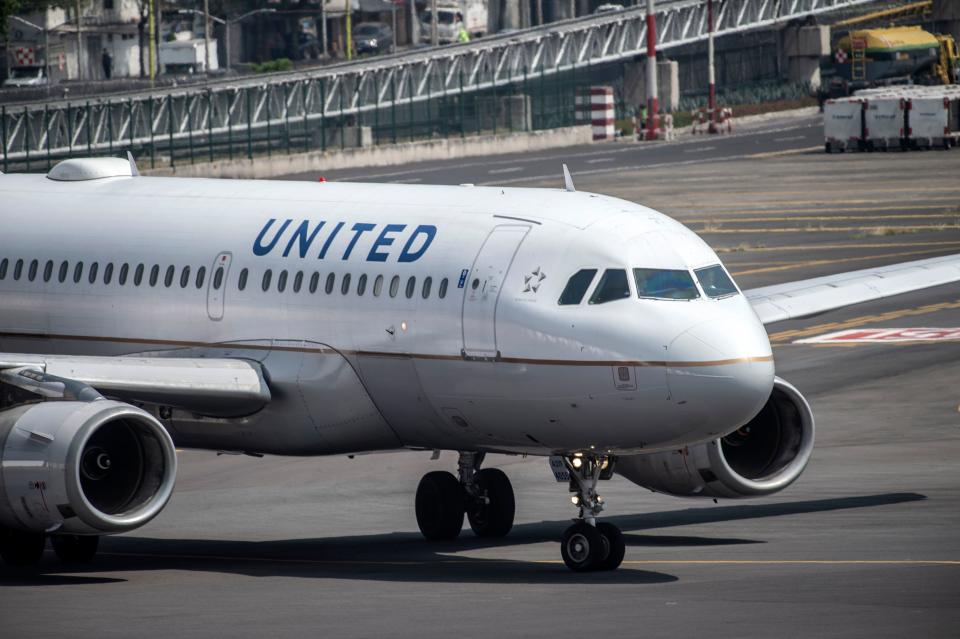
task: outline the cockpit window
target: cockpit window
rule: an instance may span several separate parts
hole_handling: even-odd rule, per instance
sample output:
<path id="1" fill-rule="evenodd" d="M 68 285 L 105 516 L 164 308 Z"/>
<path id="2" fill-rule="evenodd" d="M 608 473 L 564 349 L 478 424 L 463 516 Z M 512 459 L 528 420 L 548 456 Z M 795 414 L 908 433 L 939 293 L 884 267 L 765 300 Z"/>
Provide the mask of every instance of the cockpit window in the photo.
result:
<path id="1" fill-rule="evenodd" d="M 630 293 L 626 271 L 623 269 L 607 269 L 603 274 L 594 292 L 589 301 L 590 304 L 600 304 L 629 297 Z"/>
<path id="2" fill-rule="evenodd" d="M 684 270 L 650 269 L 643 268 L 633 268 L 639 298 L 646 298 L 676 300 L 691 300 L 699 297 L 699 292 L 689 272 Z"/>
<path id="3" fill-rule="evenodd" d="M 576 305 L 580 304 L 585 294 L 597 273 L 597 269 L 581 269 L 572 276 L 568 281 L 558 301 L 558 305 Z"/>
<path id="4" fill-rule="evenodd" d="M 718 298 L 735 294 L 738 292 L 734 284 L 723 268 L 719 265 L 715 265 L 708 267 L 695 270 L 697 278 L 705 294 L 711 298 Z"/>

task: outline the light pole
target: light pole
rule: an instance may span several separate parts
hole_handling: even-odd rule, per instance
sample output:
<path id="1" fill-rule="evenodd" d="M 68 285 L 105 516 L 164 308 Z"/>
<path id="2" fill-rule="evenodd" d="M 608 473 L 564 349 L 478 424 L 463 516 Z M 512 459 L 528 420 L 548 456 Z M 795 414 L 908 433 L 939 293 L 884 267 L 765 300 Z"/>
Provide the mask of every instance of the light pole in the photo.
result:
<path id="1" fill-rule="evenodd" d="M 205 48 L 204 53 L 204 73 L 209 75 L 210 69 L 209 34 L 211 17 L 209 13 L 209 0 L 204 0 L 203 17 L 204 15 L 204 44 Z"/>
<path id="2" fill-rule="evenodd" d="M 438 29 L 437 0 L 431 0 L 431 43 L 433 47 L 437 47 L 439 43 Z"/>

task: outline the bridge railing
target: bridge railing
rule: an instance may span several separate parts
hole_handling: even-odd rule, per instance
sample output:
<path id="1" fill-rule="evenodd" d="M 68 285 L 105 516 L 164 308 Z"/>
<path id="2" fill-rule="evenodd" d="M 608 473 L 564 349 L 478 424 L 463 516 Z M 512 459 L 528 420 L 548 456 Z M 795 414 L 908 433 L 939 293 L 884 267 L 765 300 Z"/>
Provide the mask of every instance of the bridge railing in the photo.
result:
<path id="1" fill-rule="evenodd" d="M 2 164 L 4 171 L 38 169 L 66 156 L 111 153 L 129 149 L 137 153 L 149 152 L 152 162 L 176 163 L 178 153 L 194 161 L 219 157 L 314 148 L 326 146 L 326 128 L 343 127 L 346 118 L 396 121 L 398 112 L 416 113 L 440 105 L 458 104 L 448 130 L 464 132 L 470 123 L 456 120 L 456 113 L 465 116 L 468 104 L 477 105 L 476 95 L 512 93 L 559 76 L 585 77 L 590 67 L 628 59 L 645 54 L 646 22 L 643 7 L 555 23 L 538 28 L 463 44 L 358 61 L 309 71 L 260 76 L 177 89 L 162 89 L 76 103 L 61 102 L 0 108 L 0 141 L 3 151 Z M 717 0 L 715 27 L 718 36 L 759 28 L 803 17 L 869 3 L 876 0 Z M 706 2 L 702 0 L 665 0 L 657 6 L 658 48 L 669 49 L 706 38 Z M 572 120 L 573 96 L 569 100 Z"/>

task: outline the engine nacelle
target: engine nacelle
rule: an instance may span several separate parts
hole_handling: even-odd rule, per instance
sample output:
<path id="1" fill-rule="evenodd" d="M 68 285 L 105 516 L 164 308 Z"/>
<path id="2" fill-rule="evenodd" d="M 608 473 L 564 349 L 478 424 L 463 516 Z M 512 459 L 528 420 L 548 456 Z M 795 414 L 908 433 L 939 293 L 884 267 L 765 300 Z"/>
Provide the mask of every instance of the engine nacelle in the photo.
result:
<path id="1" fill-rule="evenodd" d="M 125 403 L 101 399 L 94 401 L 52 401 L 18 406 L 0 412 L 0 525 L 34 532 L 88 534 L 120 533 L 142 526 L 158 514 L 168 502 L 174 486 L 177 461 L 172 439 L 160 423 L 145 411 Z"/>
<path id="2" fill-rule="evenodd" d="M 748 423 L 724 437 L 681 450 L 619 458 L 615 468 L 617 473 L 637 484 L 655 491 L 672 495 L 735 498 L 761 496 L 775 493 L 785 488 L 799 477 L 808 462 L 814 443 L 814 417 L 806 400 L 794 386 L 779 378 L 775 378 L 774 387 L 770 397 L 758 414 Z"/>

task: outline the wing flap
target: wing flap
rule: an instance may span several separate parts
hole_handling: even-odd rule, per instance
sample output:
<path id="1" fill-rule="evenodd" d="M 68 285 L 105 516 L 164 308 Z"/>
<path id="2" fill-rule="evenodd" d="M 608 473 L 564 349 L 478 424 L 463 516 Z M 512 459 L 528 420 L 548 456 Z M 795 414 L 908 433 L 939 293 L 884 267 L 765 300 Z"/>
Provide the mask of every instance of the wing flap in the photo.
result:
<path id="1" fill-rule="evenodd" d="M 70 356 L 0 353 L 0 369 L 27 367 L 37 368 L 49 374 L 82 382 L 96 389 L 105 395 L 128 401 L 136 401 L 189 410 L 206 415 L 227 417 L 251 414 L 264 407 L 272 398 L 260 365 L 256 362 L 237 359 L 191 358 Z"/>
<path id="2" fill-rule="evenodd" d="M 748 290 L 744 292 L 761 321 L 765 324 L 804 317 L 847 306 L 953 282 L 960 281 L 960 255 L 953 255 L 868 269 Z"/>

